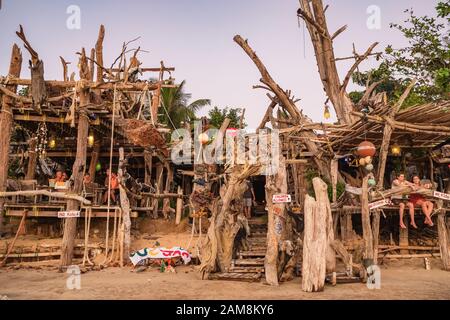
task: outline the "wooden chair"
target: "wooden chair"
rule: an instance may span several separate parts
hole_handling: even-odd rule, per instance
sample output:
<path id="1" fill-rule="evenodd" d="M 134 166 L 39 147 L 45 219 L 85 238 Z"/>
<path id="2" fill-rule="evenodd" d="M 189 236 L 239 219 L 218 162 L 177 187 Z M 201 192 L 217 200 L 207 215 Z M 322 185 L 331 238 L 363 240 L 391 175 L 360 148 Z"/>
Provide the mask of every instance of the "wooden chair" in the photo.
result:
<path id="1" fill-rule="evenodd" d="M 19 180 L 19 186 L 21 191 L 33 191 L 37 190 L 37 180 Z M 38 196 L 36 195 L 34 196 L 33 197 L 33 203 L 37 204 Z M 21 196 L 20 198 L 19 196 L 19 201 L 23 200 L 25 202 L 27 201 L 26 197 Z"/>
<path id="2" fill-rule="evenodd" d="M 83 183 L 83 187 L 82 196 L 87 199 L 92 199 L 92 201 L 95 205 L 97 199 L 95 189 L 97 188 L 97 184 L 95 183 Z"/>

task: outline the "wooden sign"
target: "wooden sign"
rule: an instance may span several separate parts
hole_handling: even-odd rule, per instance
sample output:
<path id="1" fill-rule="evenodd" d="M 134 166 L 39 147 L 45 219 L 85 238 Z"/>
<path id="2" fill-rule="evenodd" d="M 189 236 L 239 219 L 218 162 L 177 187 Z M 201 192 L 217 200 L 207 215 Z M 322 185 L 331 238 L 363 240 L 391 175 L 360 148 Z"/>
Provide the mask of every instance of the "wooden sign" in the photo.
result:
<path id="1" fill-rule="evenodd" d="M 272 202 L 275 203 L 290 203 L 291 201 L 291 195 L 289 194 L 275 194 L 274 196 L 273 194 Z"/>
<path id="2" fill-rule="evenodd" d="M 450 194 L 439 192 L 437 191 L 433 191 L 433 196 L 437 198 L 450 201 Z"/>
<path id="3" fill-rule="evenodd" d="M 368 206 L 369 210 L 370 210 L 381 207 L 387 205 L 391 204 L 391 200 L 390 198 L 386 198 L 386 199 L 379 200 L 368 204 Z"/>
<path id="4" fill-rule="evenodd" d="M 80 217 L 80 211 L 58 211 L 58 218 L 67 218 Z"/>

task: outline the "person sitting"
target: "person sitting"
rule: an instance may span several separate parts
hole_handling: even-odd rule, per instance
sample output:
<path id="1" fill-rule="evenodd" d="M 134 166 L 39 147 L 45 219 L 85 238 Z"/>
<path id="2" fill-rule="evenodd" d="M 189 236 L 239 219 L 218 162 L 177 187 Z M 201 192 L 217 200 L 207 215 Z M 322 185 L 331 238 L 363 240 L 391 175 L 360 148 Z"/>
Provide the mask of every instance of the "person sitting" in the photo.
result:
<path id="1" fill-rule="evenodd" d="M 63 172 L 59 170 L 58 170 L 55 175 L 54 181 L 57 182 L 64 182 L 63 177 Z"/>
<path id="2" fill-rule="evenodd" d="M 421 207 L 423 212 L 425 216 L 425 220 L 424 223 L 430 226 L 434 225 L 431 219 L 431 214 L 433 210 L 433 204 L 430 200 L 426 200 L 424 196 L 418 193 L 412 193 L 411 192 L 409 201 L 413 204 L 413 206 L 417 205 Z M 414 190 L 416 190 L 421 187 L 427 188 L 429 189 L 433 186 L 430 184 L 421 184 L 421 182 L 420 178 L 416 175 L 414 177 L 413 175 L 413 180 Z"/>
<path id="3" fill-rule="evenodd" d="M 415 224 L 414 211 L 414 205 L 410 201 L 406 201 L 406 205 L 404 200 L 399 203 L 399 216 L 400 226 L 402 229 L 406 229 L 406 225 L 404 223 L 403 219 L 405 207 L 406 206 L 408 207 L 410 216 L 410 223 L 412 227 L 417 228 L 417 225 Z M 413 184 L 412 184 L 405 179 L 405 177 L 404 173 L 399 173 L 396 179 L 393 181 L 392 186 L 395 187 L 404 186 L 408 186 L 413 187 Z"/>
<path id="4" fill-rule="evenodd" d="M 62 175 L 63 182 L 66 182 L 68 180 L 68 176 L 66 172 L 63 172 Z"/>
<path id="5" fill-rule="evenodd" d="M 105 185 L 105 187 L 111 191 L 110 194 L 110 199 L 115 203 L 117 198 L 116 196 L 116 192 L 119 187 L 119 182 L 117 177 L 109 168 L 106 172 Z M 106 191 L 103 197 L 103 203 L 107 203 L 108 201 L 108 196 L 109 190 L 106 190 Z"/>
<path id="6" fill-rule="evenodd" d="M 90 173 L 85 173 L 84 177 L 83 178 L 83 182 L 85 185 L 88 184 L 92 183 L 92 179 L 91 178 Z"/>

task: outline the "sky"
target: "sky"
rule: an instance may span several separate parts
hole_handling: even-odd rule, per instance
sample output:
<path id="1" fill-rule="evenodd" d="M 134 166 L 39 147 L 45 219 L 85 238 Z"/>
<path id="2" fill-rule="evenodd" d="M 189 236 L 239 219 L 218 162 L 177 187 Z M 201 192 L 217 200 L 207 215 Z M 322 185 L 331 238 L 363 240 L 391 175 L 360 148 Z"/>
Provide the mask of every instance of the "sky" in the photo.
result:
<path id="1" fill-rule="evenodd" d="M 46 80 L 62 79 L 62 68 L 59 55 L 72 62 L 69 68 L 69 74 L 76 69 L 78 57 L 75 53 L 85 46 L 87 53 L 95 44 L 100 24 L 104 24 L 106 29 L 104 44 L 104 61 L 107 66 L 120 54 L 122 43 L 141 36 L 134 44 L 149 52 L 139 55 L 144 67 L 158 67 L 161 60 L 168 66 L 175 67 L 174 77 L 178 83 L 186 79 L 186 91 L 192 94 L 192 99 L 208 98 L 212 100 L 212 106 L 246 108 L 245 117 L 250 129 L 257 127 L 262 118 L 269 103 L 265 90 L 251 88 L 259 83 L 260 75 L 251 60 L 233 40 L 233 35 L 240 34 L 258 54 L 276 82 L 284 89 L 290 89 L 299 101 L 296 105 L 315 121 L 331 122 L 335 120 L 334 114 L 330 120 L 323 119 L 323 107 L 326 97 L 318 74 L 314 53 L 308 33 L 303 24 L 298 22 L 296 11 L 299 5 L 298 0 L 170 0 L 128 1 L 110 0 L 55 0 L 0 0 L 0 75 L 7 75 L 12 44 L 17 43 L 22 49 L 23 45 L 15 33 L 22 23 L 28 39 L 44 63 Z M 381 42 L 374 51 L 382 51 L 389 43 L 398 48 L 407 44 L 398 31 L 389 28 L 389 22 L 403 22 L 407 16 L 403 11 L 412 7 L 417 15 L 433 14 L 436 1 L 410 0 L 334 0 L 324 0 L 324 4 L 330 4 L 326 14 L 330 34 L 347 23 L 348 29 L 334 40 L 335 57 L 351 56 L 353 42 L 358 52 L 362 53 L 375 41 Z M 80 8 L 80 29 L 69 29 L 66 21 L 72 16 L 67 10 L 72 4 Z M 374 5 L 379 8 L 380 28 L 368 28 L 367 23 L 374 13 L 366 10 Z M 24 61 L 22 72 L 22 78 L 30 78 L 27 61 L 30 57 L 27 51 L 23 49 Z M 351 65 L 351 61 L 336 62 L 342 79 Z M 364 70 L 377 65 L 374 59 L 363 62 L 360 69 Z M 207 114 L 207 107 L 199 115 Z M 352 83 L 348 90 L 356 88 Z"/>

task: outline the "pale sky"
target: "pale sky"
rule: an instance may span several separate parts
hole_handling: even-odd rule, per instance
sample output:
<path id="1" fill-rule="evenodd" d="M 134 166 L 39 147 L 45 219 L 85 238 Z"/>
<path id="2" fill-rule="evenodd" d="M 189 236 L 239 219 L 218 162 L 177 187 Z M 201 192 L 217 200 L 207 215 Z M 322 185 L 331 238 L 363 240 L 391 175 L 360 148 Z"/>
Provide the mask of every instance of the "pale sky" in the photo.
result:
<path id="1" fill-rule="evenodd" d="M 95 44 L 100 24 L 105 24 L 104 59 L 107 66 L 120 54 L 122 43 L 140 36 L 140 40 L 135 44 L 150 52 L 139 56 L 145 67 L 159 67 L 159 60 L 164 60 L 166 66 L 175 66 L 174 76 L 178 82 L 187 81 L 186 88 L 195 98 L 210 98 L 213 106 L 246 107 L 246 120 L 250 129 L 258 125 L 269 103 L 265 90 L 251 88 L 259 82 L 260 76 L 254 64 L 232 39 L 234 35 L 239 34 L 246 39 L 262 60 L 275 80 L 285 89 L 289 89 L 301 100 L 297 105 L 315 121 L 323 121 L 323 105 L 325 97 L 318 74 L 315 59 L 308 32 L 298 25 L 296 11 L 299 5 L 297 0 L 152 0 L 148 1 L 90 0 L 63 0 L 57 1 L 3 0 L 0 12 L 0 75 L 7 75 L 11 46 L 15 42 L 23 48 L 22 42 L 15 34 L 19 24 L 23 25 L 28 39 L 45 64 L 45 79 L 50 80 L 63 78 L 59 55 L 72 62 L 69 71 L 75 71 L 78 58 L 75 53 L 84 46 L 88 53 Z M 398 32 L 389 28 L 389 22 L 402 22 L 407 17 L 403 10 L 412 7 L 418 15 L 433 14 L 436 1 L 411 0 L 342 0 L 336 1 L 324 0 L 324 4 L 330 5 L 327 11 L 328 25 L 331 33 L 346 23 L 349 28 L 334 41 L 336 57 L 350 56 L 353 42 L 361 54 L 373 41 L 381 42 L 375 51 L 382 51 L 388 43 L 400 48 L 405 42 Z M 69 17 L 65 10 L 71 5 L 78 5 L 81 11 L 81 30 L 69 30 L 65 23 Z M 381 29 L 371 31 L 366 24 L 369 14 L 365 12 L 371 4 L 380 7 Z M 29 53 L 24 50 L 23 78 L 30 78 L 28 66 Z M 338 62 L 338 70 L 343 78 L 352 62 Z M 375 65 L 376 61 L 366 61 L 360 66 L 363 70 Z M 201 114 L 208 113 L 206 108 Z"/>

